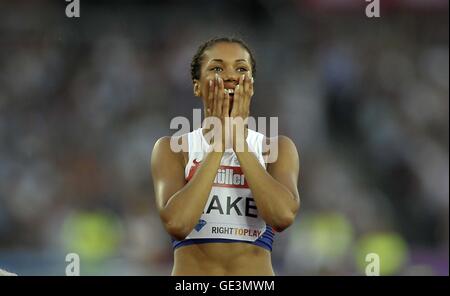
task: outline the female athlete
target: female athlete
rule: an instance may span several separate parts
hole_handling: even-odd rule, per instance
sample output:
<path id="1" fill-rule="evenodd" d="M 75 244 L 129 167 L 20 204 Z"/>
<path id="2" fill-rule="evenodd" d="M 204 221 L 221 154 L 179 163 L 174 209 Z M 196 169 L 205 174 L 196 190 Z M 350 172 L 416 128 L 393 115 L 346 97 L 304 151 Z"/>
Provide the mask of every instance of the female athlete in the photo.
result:
<path id="1" fill-rule="evenodd" d="M 159 139 L 154 146 L 151 158 L 151 169 L 157 205 L 163 225 L 173 240 L 174 260 L 172 275 L 274 275 L 271 259 L 272 244 L 275 232 L 282 231 L 292 224 L 299 209 L 300 203 L 297 185 L 299 173 L 299 157 L 294 143 L 286 136 L 267 138 L 262 134 L 251 129 L 246 125 L 230 124 L 230 119 L 245 119 L 250 116 L 250 104 L 253 93 L 253 79 L 256 70 L 254 57 L 248 46 L 243 41 L 233 38 L 216 38 L 206 42 L 200 46 L 191 63 L 191 71 L 194 95 L 202 99 L 204 118 L 217 118 L 221 124 L 210 127 L 203 124 L 201 128 L 174 138 L 169 136 Z M 278 151 L 276 160 L 269 162 L 264 149 L 275 141 Z M 171 140 L 183 146 L 183 150 L 175 153 L 171 146 Z M 206 138 L 214 128 L 215 136 Z"/>

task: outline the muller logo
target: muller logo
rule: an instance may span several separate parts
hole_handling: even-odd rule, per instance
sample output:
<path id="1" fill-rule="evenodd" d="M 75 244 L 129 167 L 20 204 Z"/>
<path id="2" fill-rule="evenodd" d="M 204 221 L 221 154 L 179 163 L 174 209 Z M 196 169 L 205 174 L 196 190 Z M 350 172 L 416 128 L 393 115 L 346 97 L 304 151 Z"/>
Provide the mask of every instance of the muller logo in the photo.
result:
<path id="1" fill-rule="evenodd" d="M 245 179 L 245 177 L 240 167 L 228 166 L 220 166 L 220 167 L 214 180 L 214 186 L 223 187 L 246 188 L 248 188 L 248 185 Z"/>
<path id="2" fill-rule="evenodd" d="M 249 188 L 244 175 L 242 171 L 241 167 L 235 166 L 227 166 L 221 165 L 218 169 L 216 176 L 213 183 L 213 186 L 218 187 L 246 188 Z M 198 167 L 200 166 L 201 162 L 194 159 L 191 166 L 189 170 L 188 176 L 186 178 L 187 181 L 190 181 Z"/>

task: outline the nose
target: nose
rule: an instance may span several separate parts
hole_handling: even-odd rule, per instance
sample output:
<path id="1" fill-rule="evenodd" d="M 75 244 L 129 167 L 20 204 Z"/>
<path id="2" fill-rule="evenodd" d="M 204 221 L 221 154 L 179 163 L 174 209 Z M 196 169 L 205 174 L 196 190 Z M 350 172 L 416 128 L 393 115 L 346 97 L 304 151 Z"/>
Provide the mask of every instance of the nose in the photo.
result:
<path id="1" fill-rule="evenodd" d="M 233 69 L 227 68 L 228 69 L 224 69 L 224 70 L 222 73 L 222 79 L 226 82 L 235 82 L 239 81 L 239 73 Z"/>

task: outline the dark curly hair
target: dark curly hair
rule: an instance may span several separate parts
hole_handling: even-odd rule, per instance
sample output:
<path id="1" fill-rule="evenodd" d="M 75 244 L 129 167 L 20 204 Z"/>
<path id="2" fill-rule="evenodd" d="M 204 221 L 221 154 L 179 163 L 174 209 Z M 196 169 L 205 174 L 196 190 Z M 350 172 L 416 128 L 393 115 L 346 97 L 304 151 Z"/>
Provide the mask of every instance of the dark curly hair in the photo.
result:
<path id="1" fill-rule="evenodd" d="M 212 47 L 214 45 L 221 42 L 236 43 L 242 46 L 249 54 L 251 60 L 252 74 L 255 78 L 256 70 L 256 62 L 253 54 L 246 43 L 242 40 L 238 38 L 232 37 L 221 37 L 219 38 L 213 38 L 205 42 L 198 47 L 197 51 L 192 60 L 191 65 L 191 74 L 192 80 L 200 79 L 201 65 L 202 59 L 205 51 Z"/>

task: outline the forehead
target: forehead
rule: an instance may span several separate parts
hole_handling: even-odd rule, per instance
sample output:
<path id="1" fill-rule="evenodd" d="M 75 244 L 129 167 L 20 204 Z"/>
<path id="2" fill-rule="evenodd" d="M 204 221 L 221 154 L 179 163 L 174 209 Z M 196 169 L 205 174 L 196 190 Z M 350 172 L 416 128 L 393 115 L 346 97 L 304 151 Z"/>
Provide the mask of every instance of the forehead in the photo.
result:
<path id="1" fill-rule="evenodd" d="M 214 45 L 210 48 L 204 52 L 204 60 L 206 64 L 212 60 L 216 59 L 220 59 L 226 62 L 233 62 L 238 59 L 243 59 L 250 63 L 250 56 L 246 49 L 237 43 L 221 42 Z"/>

